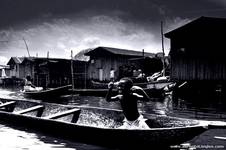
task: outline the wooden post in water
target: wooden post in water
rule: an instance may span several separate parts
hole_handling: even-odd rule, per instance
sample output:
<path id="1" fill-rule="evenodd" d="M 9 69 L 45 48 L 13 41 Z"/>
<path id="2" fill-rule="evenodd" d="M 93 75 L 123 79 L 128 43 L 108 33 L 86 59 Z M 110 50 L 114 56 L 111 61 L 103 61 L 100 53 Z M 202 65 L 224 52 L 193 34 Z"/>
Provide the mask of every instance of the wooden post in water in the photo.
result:
<path id="1" fill-rule="evenodd" d="M 73 64 L 73 51 L 71 49 L 71 70 L 72 84 L 72 91 L 74 91 L 74 77 Z"/>
<path id="2" fill-rule="evenodd" d="M 163 76 L 165 76 L 165 56 L 164 47 L 164 43 L 163 30 L 163 23 L 161 20 L 161 37 L 162 45 L 163 59 Z"/>
<path id="3" fill-rule="evenodd" d="M 49 50 L 47 53 L 47 65 L 46 63 L 47 69 L 46 82 L 46 88 L 48 88 L 49 84 L 49 79 L 50 81 L 49 77 L 50 79 L 49 75 L 50 76 L 49 70 L 50 72 L 49 63 Z"/>
<path id="4" fill-rule="evenodd" d="M 38 87 L 39 85 L 39 78 L 37 73 L 36 77 L 36 81 L 38 83 L 36 83 Z"/>
<path id="5" fill-rule="evenodd" d="M 145 61 L 144 50 L 143 48 L 142 53 L 143 60 L 142 63 L 142 73 L 141 71 L 142 75 L 142 80 L 144 76 L 144 68 L 145 62 L 144 64 Z"/>
<path id="6" fill-rule="evenodd" d="M 86 83 L 87 85 L 86 81 L 87 79 L 86 74 L 87 70 L 86 69 L 86 62 L 85 65 L 85 73 L 84 86 L 85 90 L 86 88 Z"/>

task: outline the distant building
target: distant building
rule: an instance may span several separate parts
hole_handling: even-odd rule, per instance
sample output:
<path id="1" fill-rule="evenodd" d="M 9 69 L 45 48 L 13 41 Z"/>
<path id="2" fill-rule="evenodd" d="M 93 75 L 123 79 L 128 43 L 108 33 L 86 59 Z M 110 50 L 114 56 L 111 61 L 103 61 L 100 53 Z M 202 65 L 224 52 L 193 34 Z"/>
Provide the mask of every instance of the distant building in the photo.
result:
<path id="1" fill-rule="evenodd" d="M 11 58 L 7 64 L 10 66 L 10 77 L 22 79 L 27 77 L 25 76 L 30 76 L 34 85 L 38 86 L 47 87 L 55 87 L 70 84 L 72 83 L 71 63 L 71 59 L 50 58 L 25 57 L 11 57 Z M 85 77 L 84 73 L 86 69 L 86 62 L 82 61 L 73 60 L 73 70 L 75 87 L 84 87 L 84 83 Z"/>
<path id="2" fill-rule="evenodd" d="M 22 65 L 21 67 L 21 64 L 24 59 L 24 57 L 11 57 L 7 64 L 8 65 L 10 66 L 10 71 L 9 76 L 12 77 L 19 78 L 23 78 L 24 76 L 24 69 Z"/>
<path id="3" fill-rule="evenodd" d="M 122 49 L 117 48 L 105 47 L 97 47 L 96 49 L 90 50 L 86 53 L 85 54 L 86 56 L 90 56 L 90 59 L 88 65 L 87 75 L 88 79 L 92 80 L 103 81 L 110 81 L 110 73 L 113 69 L 114 71 L 114 77 L 116 80 L 122 77 L 122 70 L 125 69 L 130 69 L 131 71 L 131 76 L 132 76 L 133 70 L 132 71 L 130 67 L 132 63 L 130 59 L 137 58 L 143 58 L 143 54 L 142 51 L 138 51 Z M 155 57 L 155 54 L 151 53 L 146 53 L 145 51 L 144 56 L 145 57 Z M 137 65 L 136 62 L 132 64 Z M 127 74 L 127 76 L 130 76 L 130 74 Z M 149 68 L 150 70 L 153 68 Z"/>

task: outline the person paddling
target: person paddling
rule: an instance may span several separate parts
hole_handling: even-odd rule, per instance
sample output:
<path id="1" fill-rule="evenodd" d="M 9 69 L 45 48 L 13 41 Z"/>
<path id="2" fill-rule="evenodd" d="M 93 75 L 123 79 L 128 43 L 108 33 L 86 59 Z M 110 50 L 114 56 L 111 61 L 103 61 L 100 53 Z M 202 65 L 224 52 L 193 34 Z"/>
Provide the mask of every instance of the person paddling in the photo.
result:
<path id="1" fill-rule="evenodd" d="M 149 128 L 145 121 L 145 120 L 141 114 L 139 113 L 137 104 L 138 102 L 138 100 L 147 101 L 145 102 L 150 101 L 150 98 L 142 88 L 138 86 L 133 86 L 133 81 L 129 78 L 126 77 L 119 80 L 117 87 L 118 93 L 118 95 L 114 96 L 112 96 L 112 91 L 114 84 L 113 82 L 110 82 L 108 85 L 109 90 L 106 96 L 106 101 L 110 102 L 113 101 L 119 101 L 125 117 L 123 124 L 120 128 L 125 128 L 130 129 L 134 128 L 139 129 L 147 129 Z"/>

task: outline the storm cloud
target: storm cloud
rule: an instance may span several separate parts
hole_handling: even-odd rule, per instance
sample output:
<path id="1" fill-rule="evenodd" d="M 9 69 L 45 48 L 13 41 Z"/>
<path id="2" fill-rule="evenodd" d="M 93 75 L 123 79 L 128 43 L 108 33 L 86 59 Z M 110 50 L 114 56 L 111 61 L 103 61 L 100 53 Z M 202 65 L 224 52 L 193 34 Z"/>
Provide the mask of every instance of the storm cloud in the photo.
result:
<path id="1" fill-rule="evenodd" d="M 0 3 L 0 57 L 0 63 L 3 63 L 3 59 L 9 58 L 12 56 L 28 56 L 23 38 L 26 40 L 31 55 L 34 56 L 46 57 L 48 50 L 50 53 L 50 57 L 58 57 L 69 58 L 71 49 L 75 54 L 81 50 L 98 46 L 107 46 L 137 50 L 141 51 L 143 49 L 149 52 L 161 52 L 160 22 L 164 21 L 164 32 L 174 29 L 198 17 L 203 16 L 225 17 L 225 2 L 220 0 L 219 1 L 207 0 L 190 0 L 185 1 L 177 0 L 166 1 L 160 0 L 116 0 L 112 1 L 100 0 L 65 0 L 41 0 L 37 1 L 31 0 L 22 0 L 18 1 L 8 0 L 1 0 Z M 166 54 L 169 52 L 169 41 L 165 39 Z"/>

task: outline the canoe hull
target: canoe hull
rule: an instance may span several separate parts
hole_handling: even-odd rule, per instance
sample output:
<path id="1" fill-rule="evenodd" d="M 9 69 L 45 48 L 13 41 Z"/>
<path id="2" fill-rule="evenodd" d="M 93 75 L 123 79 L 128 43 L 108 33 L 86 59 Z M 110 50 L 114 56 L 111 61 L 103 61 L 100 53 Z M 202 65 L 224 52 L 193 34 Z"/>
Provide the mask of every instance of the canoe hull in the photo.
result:
<path id="1" fill-rule="evenodd" d="M 151 98 L 155 98 L 153 99 L 159 98 L 163 98 L 164 94 L 164 87 L 168 86 L 169 85 L 175 84 L 174 82 L 170 81 L 152 81 L 154 82 L 138 83 L 134 83 L 134 85 L 142 87 L 150 97 Z M 105 83 L 93 82 L 93 85 L 91 89 L 76 89 L 72 91 L 73 93 L 82 95 L 97 96 L 105 97 L 107 93 L 108 90 L 107 83 Z M 113 90 L 114 94 L 118 93 L 117 92 L 116 89 Z"/>
<path id="2" fill-rule="evenodd" d="M 187 122 L 188 120 L 174 118 L 163 116 L 157 116 L 155 115 L 149 116 L 149 121 L 146 122 L 150 126 L 156 126 L 153 128 L 145 130 L 137 129 L 120 129 L 114 128 L 122 125 L 123 116 L 121 111 L 92 108 L 84 107 L 78 107 L 81 111 L 79 118 L 76 124 L 69 121 L 67 121 L 71 119 L 62 120 L 58 120 L 46 119 L 38 117 L 34 117 L 32 114 L 28 115 L 22 115 L 9 112 L 0 111 L 0 122 L 8 123 L 14 126 L 14 125 L 27 127 L 29 128 L 65 138 L 82 142 L 110 147 L 120 147 L 126 148 L 130 147 L 145 148 L 149 148 L 154 146 L 163 147 L 168 147 L 172 145 L 180 144 L 191 139 L 196 136 L 207 130 L 206 128 L 202 126 L 195 123 L 196 125 L 192 122 L 191 122 L 190 126 L 186 126 L 182 125 L 177 127 L 169 127 L 173 125 L 164 125 L 166 121 L 171 121 L 176 119 L 176 121 Z M 45 108 L 48 110 L 52 109 L 57 110 L 66 110 L 75 107 L 63 106 L 59 105 L 45 104 Z M 21 107 L 25 107 L 21 101 L 18 103 Z M 26 101 L 26 105 L 34 106 L 35 103 L 28 104 Z M 44 111 L 44 116 L 48 116 L 48 112 Z M 156 124 L 155 120 L 159 121 Z M 18 110 L 17 106 L 15 109 Z M 108 114 L 108 117 L 105 115 Z"/>
<path id="3" fill-rule="evenodd" d="M 166 80 L 168 81 L 163 80 L 165 81 L 156 81 L 148 82 L 134 83 L 134 85 L 139 86 L 143 88 L 154 89 L 162 89 L 166 86 L 170 85 L 171 84 L 175 84 L 173 83 L 175 82 L 171 81 Z M 107 89 L 108 87 L 108 83 L 106 83 L 96 82 L 92 81 L 92 86 L 90 86 L 94 89 Z"/>
<path id="4" fill-rule="evenodd" d="M 12 115 L 8 113 L 0 113 L 1 122 L 5 122 L 19 126 L 28 127 L 28 128 L 46 133 L 60 137 L 87 143 L 92 144 L 105 146 L 110 147 L 135 147 L 144 148 L 157 146 L 158 147 L 168 147 L 172 145 L 177 145 L 189 140 L 207 130 L 201 126 L 186 128 L 173 129 L 163 130 L 127 130 L 96 128 L 87 126 L 83 126 L 75 125 L 71 123 L 60 122 L 46 119 L 35 118 L 28 116 Z"/>
<path id="5" fill-rule="evenodd" d="M 46 90 L 36 91 L 31 91 L 23 92 L 24 96 L 28 98 L 39 99 L 44 99 L 56 97 L 66 94 L 72 86 L 71 85 L 67 85 L 65 86 L 64 86 L 56 88 Z"/>
<path id="6" fill-rule="evenodd" d="M 82 96 L 96 96 L 105 97 L 108 91 L 108 89 L 75 89 L 71 91 L 73 92 L 72 93 L 81 95 Z M 164 91 L 162 89 L 148 88 L 143 88 L 147 94 L 148 94 L 150 98 L 155 99 L 159 98 L 159 99 L 164 97 Z M 117 90 L 115 89 L 114 88 L 112 94 L 115 95 L 117 94 Z"/>

